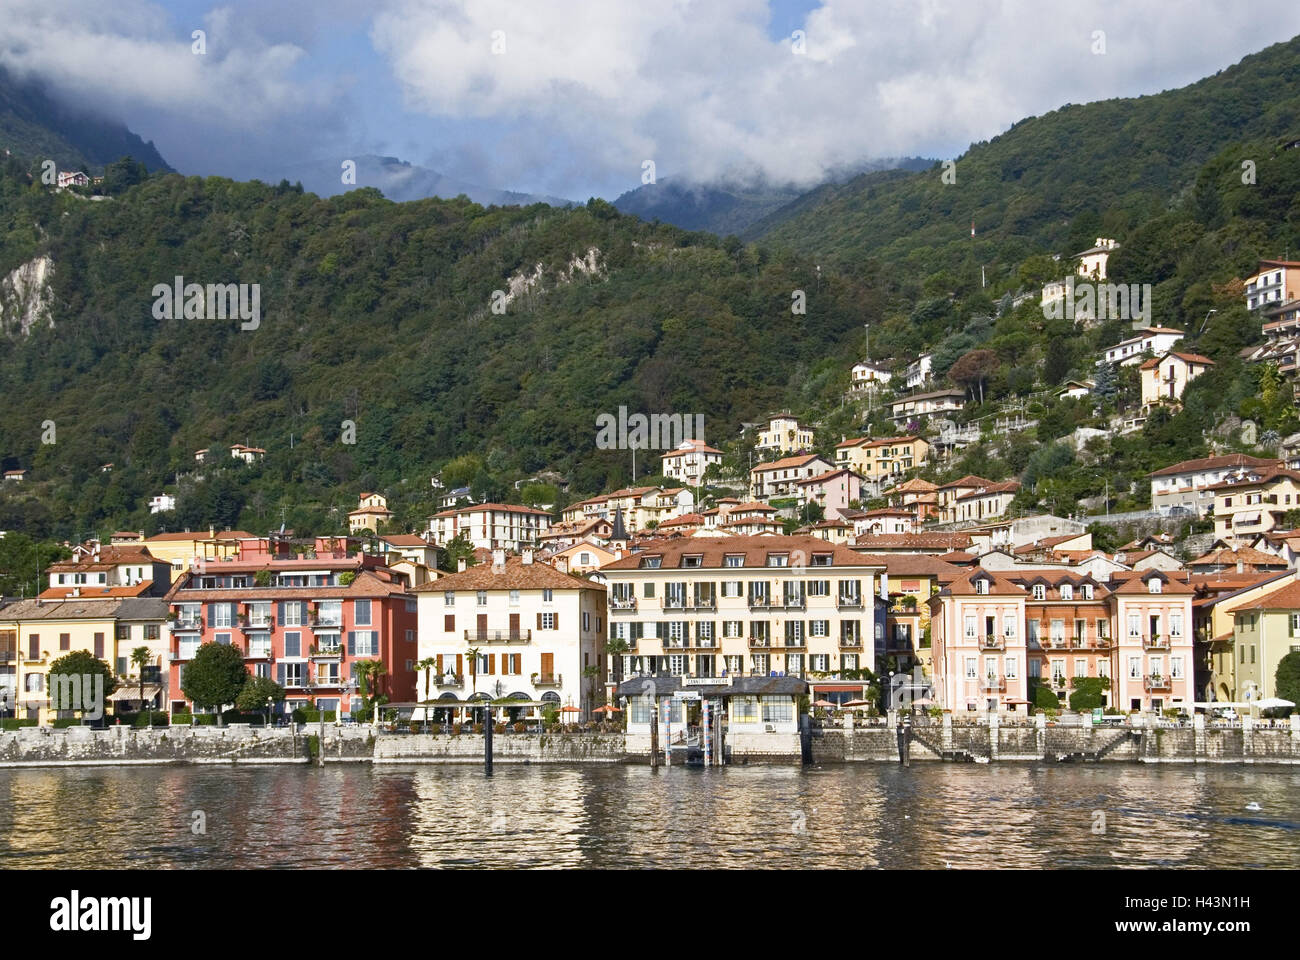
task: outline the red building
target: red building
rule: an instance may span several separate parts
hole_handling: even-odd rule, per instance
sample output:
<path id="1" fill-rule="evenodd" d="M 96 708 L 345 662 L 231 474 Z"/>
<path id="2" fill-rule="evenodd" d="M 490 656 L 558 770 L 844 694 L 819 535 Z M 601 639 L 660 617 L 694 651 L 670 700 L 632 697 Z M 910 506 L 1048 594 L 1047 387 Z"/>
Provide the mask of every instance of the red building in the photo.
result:
<path id="1" fill-rule="evenodd" d="M 382 559 L 351 549 L 356 542 L 340 538 L 317 538 L 311 545 L 272 539 L 241 541 L 237 559 L 206 562 L 179 577 L 166 596 L 172 616 L 170 705 L 173 712 L 191 708 L 180 687 L 185 666 L 203 642 L 229 643 L 241 649 L 250 674 L 270 677 L 286 689 L 282 712 L 311 704 L 342 716 L 362 708 L 357 662 L 380 659 L 385 668 L 377 689 L 392 701 L 414 700 L 417 623 L 416 599 L 403 579 L 388 569 Z"/>

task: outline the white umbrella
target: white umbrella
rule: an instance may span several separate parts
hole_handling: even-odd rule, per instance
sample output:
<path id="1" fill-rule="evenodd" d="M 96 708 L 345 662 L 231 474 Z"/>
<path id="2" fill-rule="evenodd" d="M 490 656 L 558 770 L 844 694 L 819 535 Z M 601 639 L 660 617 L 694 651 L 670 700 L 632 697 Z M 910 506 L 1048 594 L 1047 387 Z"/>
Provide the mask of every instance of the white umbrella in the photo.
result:
<path id="1" fill-rule="evenodd" d="M 1289 707 L 1293 707 L 1296 705 L 1291 701 L 1276 697 L 1271 697 L 1262 699 L 1257 701 L 1253 701 L 1253 705 L 1262 709 L 1271 709 Z"/>

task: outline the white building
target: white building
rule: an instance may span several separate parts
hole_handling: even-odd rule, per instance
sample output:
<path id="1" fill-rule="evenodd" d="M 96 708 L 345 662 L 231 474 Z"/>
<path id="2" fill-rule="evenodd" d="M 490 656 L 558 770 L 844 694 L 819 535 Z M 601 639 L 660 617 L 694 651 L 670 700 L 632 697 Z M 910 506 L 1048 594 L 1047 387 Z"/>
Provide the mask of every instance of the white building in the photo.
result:
<path id="1" fill-rule="evenodd" d="M 1253 310 L 1267 306 L 1281 304 L 1300 298 L 1300 262 L 1277 260 L 1260 261 L 1256 274 L 1248 278 L 1245 283 L 1245 295 L 1248 309 Z"/>
<path id="2" fill-rule="evenodd" d="M 698 440 L 685 440 L 675 449 L 661 455 L 662 464 L 661 471 L 664 476 L 677 480 L 689 486 L 697 487 L 702 485 L 705 472 L 709 466 L 720 464 L 722 460 L 722 452 Z"/>
<path id="3" fill-rule="evenodd" d="M 1137 335 L 1120 342 L 1107 349 L 1103 359 L 1097 362 L 1099 366 L 1102 362 L 1126 366 L 1142 362 L 1143 355 L 1149 352 L 1156 355 L 1160 355 L 1168 351 L 1183 338 L 1185 332 L 1174 328 L 1152 327 L 1137 331 Z"/>
<path id="4" fill-rule="evenodd" d="M 1096 280 L 1107 280 L 1107 264 L 1109 256 L 1118 248 L 1118 244 L 1114 239 L 1106 238 L 1096 238 L 1094 246 L 1075 255 L 1078 260 L 1076 270 L 1078 275 Z"/>
<path id="5" fill-rule="evenodd" d="M 1243 475 L 1251 470 L 1278 466 L 1280 461 L 1263 459 L 1241 454 L 1233 454 L 1179 462 L 1149 474 L 1152 509 L 1156 510 L 1164 517 L 1173 513 L 1203 515 L 1214 505 L 1214 492 L 1210 488 L 1234 476 Z"/>
<path id="6" fill-rule="evenodd" d="M 813 454 L 804 454 L 755 465 L 750 472 L 750 482 L 751 496 L 758 501 L 774 496 L 798 496 L 798 482 L 832 470 L 834 466 L 824 458 Z"/>
<path id="7" fill-rule="evenodd" d="M 782 413 L 770 418 L 767 429 L 759 432 L 756 447 L 760 450 L 782 453 L 808 449 L 813 445 L 814 437 L 812 430 L 801 426 L 796 418 L 789 414 Z"/>
<path id="8" fill-rule="evenodd" d="M 496 503 L 482 503 L 442 511 L 430 518 L 430 530 L 436 543 L 444 546 L 459 535 L 464 535 L 476 548 L 518 550 L 525 546 L 535 546 L 539 534 L 544 532 L 551 526 L 551 516 L 547 512 L 529 507 Z"/>
<path id="9" fill-rule="evenodd" d="M 850 392 L 854 394 L 863 393 L 877 386 L 888 384 L 892 378 L 892 373 L 885 365 L 867 360 L 855 363 L 851 369 L 851 379 Z"/>
<path id="10" fill-rule="evenodd" d="M 176 506 L 176 500 L 173 495 L 163 494 L 152 497 L 149 503 L 149 510 L 151 514 L 155 514 L 163 512 L 175 510 Z"/>
<path id="11" fill-rule="evenodd" d="M 906 389 L 912 390 L 930 381 L 932 377 L 932 354 L 924 353 L 906 367 L 904 377 L 904 384 Z"/>
<path id="12" fill-rule="evenodd" d="M 418 606 L 418 659 L 436 661 L 430 669 L 417 671 L 418 700 L 519 699 L 580 708 L 582 720 L 594 719 L 591 712 L 604 692 L 606 596 L 603 586 L 561 572 L 533 558 L 531 549 L 520 558 L 506 558 L 504 550 L 496 549 L 491 563 L 479 564 L 414 588 Z M 597 667 L 596 676 L 583 676 L 588 667 Z"/>

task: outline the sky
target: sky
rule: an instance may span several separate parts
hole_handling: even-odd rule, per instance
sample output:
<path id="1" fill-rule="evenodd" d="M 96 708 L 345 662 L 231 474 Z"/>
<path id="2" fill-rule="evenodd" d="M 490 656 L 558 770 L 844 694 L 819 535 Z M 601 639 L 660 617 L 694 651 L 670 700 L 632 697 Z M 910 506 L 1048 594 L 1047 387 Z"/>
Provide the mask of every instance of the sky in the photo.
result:
<path id="1" fill-rule="evenodd" d="M 1071 103 L 1152 93 L 1185 85 L 1300 32 L 1300 5 L 1291 0 L 1126 0 L 494 0 L 121 0 L 92 6 L 81 0 L 0 0 L 0 64 L 123 121 L 183 173 L 272 180 L 365 154 L 395 156 L 480 185 L 570 198 L 613 197 L 640 185 L 649 161 L 657 176 L 703 181 L 759 179 L 811 187 L 832 171 L 884 156 L 948 158 L 1028 117 Z M 204 51 L 195 53 L 195 30 L 203 30 Z"/>

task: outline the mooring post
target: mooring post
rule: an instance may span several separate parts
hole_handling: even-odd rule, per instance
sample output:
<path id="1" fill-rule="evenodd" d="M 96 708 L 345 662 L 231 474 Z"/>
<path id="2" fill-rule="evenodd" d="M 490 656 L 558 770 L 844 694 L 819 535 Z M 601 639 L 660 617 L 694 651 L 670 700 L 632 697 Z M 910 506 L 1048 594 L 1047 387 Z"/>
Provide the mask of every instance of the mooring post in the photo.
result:
<path id="1" fill-rule="evenodd" d="M 658 722 L 658 701 L 651 697 L 650 734 L 650 760 L 652 768 L 657 768 L 658 764 L 658 743 L 659 739 Z"/>
<path id="2" fill-rule="evenodd" d="M 484 705 L 484 771 L 486 776 L 491 776 L 493 771 L 493 725 L 490 706 Z"/>

